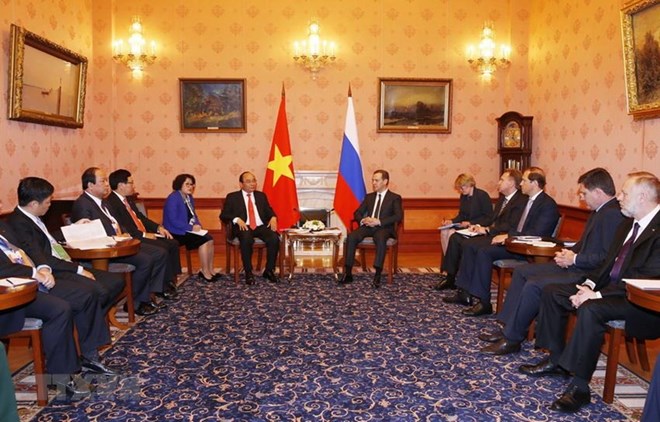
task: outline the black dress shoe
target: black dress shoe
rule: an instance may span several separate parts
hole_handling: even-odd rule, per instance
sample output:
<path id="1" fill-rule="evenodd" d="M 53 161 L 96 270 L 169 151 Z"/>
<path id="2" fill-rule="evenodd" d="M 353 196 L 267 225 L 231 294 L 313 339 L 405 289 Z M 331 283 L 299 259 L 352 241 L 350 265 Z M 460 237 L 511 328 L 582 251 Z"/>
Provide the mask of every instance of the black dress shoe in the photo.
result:
<path id="1" fill-rule="evenodd" d="M 164 292 L 155 294 L 159 297 L 165 300 L 172 301 L 179 300 L 179 296 L 178 292 L 175 291 L 177 290 L 172 290 L 168 287 Z"/>
<path id="2" fill-rule="evenodd" d="M 521 351 L 521 343 L 509 341 L 503 338 L 495 343 L 489 345 L 479 350 L 483 353 L 495 355 L 504 355 Z"/>
<path id="3" fill-rule="evenodd" d="M 490 303 L 484 303 L 480 301 L 471 307 L 467 309 L 462 310 L 462 314 L 468 316 L 476 316 L 489 315 L 493 313 L 493 309 Z"/>
<path id="4" fill-rule="evenodd" d="M 478 335 L 479 339 L 486 342 L 493 343 L 497 342 L 503 338 L 503 334 L 501 330 L 496 330 L 498 331 L 490 332 L 485 332 Z"/>
<path id="5" fill-rule="evenodd" d="M 57 382 L 55 385 L 58 391 L 63 391 L 68 402 L 81 400 L 91 395 L 96 390 L 95 386 L 91 385 L 78 374 L 68 377 L 68 381 L 61 383 Z"/>
<path id="6" fill-rule="evenodd" d="M 214 281 L 218 281 L 222 279 L 223 278 L 223 274 L 219 273 L 214 273 L 216 274 L 213 274 L 212 278 Z"/>
<path id="7" fill-rule="evenodd" d="M 270 282 L 275 283 L 279 283 L 280 281 L 279 276 L 278 278 L 272 270 L 265 270 L 262 276 L 268 280 Z"/>
<path id="8" fill-rule="evenodd" d="M 343 285 L 348 284 L 353 282 L 353 277 L 351 273 L 344 273 L 340 280 L 339 279 L 338 284 Z"/>
<path id="9" fill-rule="evenodd" d="M 253 285 L 255 282 L 255 280 L 254 276 L 251 272 L 247 272 L 245 276 L 245 281 L 247 285 Z"/>
<path id="10" fill-rule="evenodd" d="M 552 362 L 549 357 L 547 357 L 537 364 L 533 365 L 527 364 L 519 366 L 519 372 L 527 375 L 536 377 L 543 376 L 556 376 L 558 375 L 566 377 L 569 376 L 569 373 L 558 365 L 553 363 Z"/>
<path id="11" fill-rule="evenodd" d="M 453 279 L 445 277 L 445 278 L 440 280 L 437 284 L 433 285 L 432 288 L 437 291 L 447 290 L 452 289 L 456 289 L 455 283 L 454 283 Z"/>
<path id="12" fill-rule="evenodd" d="M 465 291 L 459 288 L 455 293 L 449 296 L 442 298 L 442 301 L 446 303 L 452 303 L 467 306 L 471 304 L 471 299 L 469 294 Z"/>
<path id="13" fill-rule="evenodd" d="M 155 314 L 158 310 L 149 303 L 141 303 L 137 309 L 135 310 L 135 314 L 142 316 L 147 316 Z"/>
<path id="14" fill-rule="evenodd" d="M 106 366 L 100 362 L 95 360 L 88 359 L 83 356 L 81 359 L 81 366 L 84 372 L 90 372 L 98 374 L 113 375 L 119 374 L 114 370 Z"/>
<path id="15" fill-rule="evenodd" d="M 372 285 L 374 289 L 376 289 L 380 288 L 381 284 L 381 275 L 380 273 L 376 273 L 373 280 Z"/>
<path id="16" fill-rule="evenodd" d="M 163 301 L 159 302 L 151 301 L 150 305 L 158 310 L 166 309 L 169 306 Z"/>
<path id="17" fill-rule="evenodd" d="M 198 274 L 199 277 L 204 281 L 209 283 L 217 281 L 213 276 L 209 278 L 206 277 L 202 271 L 199 271 Z"/>
<path id="18" fill-rule="evenodd" d="M 590 404 L 590 390 L 582 391 L 578 390 L 577 386 L 572 385 L 564 392 L 560 398 L 551 404 L 550 409 L 552 410 L 570 413 L 575 413 L 583 406 Z"/>

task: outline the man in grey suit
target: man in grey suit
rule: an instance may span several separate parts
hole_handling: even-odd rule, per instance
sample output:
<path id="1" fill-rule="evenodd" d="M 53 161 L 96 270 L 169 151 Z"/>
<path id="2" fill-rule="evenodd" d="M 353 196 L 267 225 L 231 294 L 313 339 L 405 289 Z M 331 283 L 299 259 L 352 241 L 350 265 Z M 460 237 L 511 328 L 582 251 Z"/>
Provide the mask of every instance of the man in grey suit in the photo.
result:
<path id="1" fill-rule="evenodd" d="M 581 175 L 578 180 L 580 199 L 592 210 L 580 240 L 571 248 L 557 252 L 553 262 L 538 264 L 531 264 L 516 268 L 502 310 L 499 311 L 498 320 L 505 324 L 504 331 L 498 330 L 494 333 L 484 333 L 478 337 L 483 340 L 494 343 L 484 348 L 480 352 L 497 355 L 501 355 L 519 351 L 529 326 L 538 313 L 542 290 L 546 285 L 556 283 L 570 284 L 581 281 L 587 273 L 599 267 L 605 258 L 617 228 L 624 219 L 617 200 L 614 182 L 610 174 L 604 168 L 595 168 Z"/>
<path id="2" fill-rule="evenodd" d="M 376 170 L 372 176 L 372 182 L 373 192 L 367 195 L 354 214 L 354 220 L 359 223 L 359 228 L 349 233 L 347 237 L 346 248 L 344 255 L 345 270 L 339 284 L 347 284 L 353 282 L 352 271 L 357 245 L 366 237 L 372 237 L 376 247 L 376 252 L 374 261 L 375 275 L 373 281 L 374 288 L 380 288 L 382 269 L 387 247 L 386 243 L 388 238 L 396 238 L 396 225 L 402 221 L 403 217 L 402 201 L 401 196 L 389 190 L 389 173 L 384 170 Z"/>

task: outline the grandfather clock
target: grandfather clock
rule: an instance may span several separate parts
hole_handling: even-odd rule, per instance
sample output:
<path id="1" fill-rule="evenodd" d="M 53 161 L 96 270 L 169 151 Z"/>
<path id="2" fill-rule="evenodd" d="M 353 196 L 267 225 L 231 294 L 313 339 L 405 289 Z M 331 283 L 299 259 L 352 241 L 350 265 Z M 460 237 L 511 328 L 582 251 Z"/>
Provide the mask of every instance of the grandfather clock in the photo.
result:
<path id="1" fill-rule="evenodd" d="M 524 116 L 514 111 L 510 111 L 505 113 L 496 120 L 498 124 L 498 153 L 500 156 L 500 175 L 506 168 L 514 168 L 521 171 L 531 165 L 532 139 L 532 124 L 533 116 Z"/>

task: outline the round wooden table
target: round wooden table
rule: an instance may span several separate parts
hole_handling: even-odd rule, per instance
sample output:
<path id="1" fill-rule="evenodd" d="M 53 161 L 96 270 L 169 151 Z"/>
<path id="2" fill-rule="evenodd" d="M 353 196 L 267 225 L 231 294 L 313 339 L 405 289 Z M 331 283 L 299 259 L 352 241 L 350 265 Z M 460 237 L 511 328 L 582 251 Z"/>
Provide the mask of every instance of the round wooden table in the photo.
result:
<path id="1" fill-rule="evenodd" d="M 564 248 L 563 244 L 555 239 L 546 237 L 541 238 L 540 242 L 550 242 L 555 243 L 555 246 L 547 246 L 535 245 L 530 242 L 520 242 L 516 236 L 505 239 L 505 247 L 509 252 L 525 256 L 530 262 L 537 263 L 550 262 L 554 257 L 556 252 L 560 251 Z"/>
<path id="2" fill-rule="evenodd" d="M 64 245 L 64 248 L 73 260 L 90 260 L 93 268 L 107 271 L 109 266 L 109 259 L 133 255 L 139 252 L 141 242 L 138 239 L 128 238 L 126 240 L 118 241 L 116 245 L 103 248 L 85 249 L 77 249 Z"/>
<path id="3" fill-rule="evenodd" d="M 630 284 L 626 284 L 627 297 L 630 302 L 639 306 L 656 312 L 660 312 L 660 290 L 644 290 L 634 286 Z"/>
<path id="4" fill-rule="evenodd" d="M 37 281 L 31 281 L 31 282 L 13 287 L 0 286 L 0 310 L 6 310 L 26 304 L 30 302 L 36 298 L 38 283 Z"/>

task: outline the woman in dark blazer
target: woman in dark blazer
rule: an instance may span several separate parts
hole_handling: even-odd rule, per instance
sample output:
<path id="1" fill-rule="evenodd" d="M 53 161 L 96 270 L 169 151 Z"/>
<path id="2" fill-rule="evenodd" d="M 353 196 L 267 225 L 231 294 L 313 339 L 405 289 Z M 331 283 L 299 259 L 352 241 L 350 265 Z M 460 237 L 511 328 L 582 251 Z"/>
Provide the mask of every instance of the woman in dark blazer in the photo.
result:
<path id="1" fill-rule="evenodd" d="M 477 224 L 486 225 L 491 221 L 493 209 L 491 200 L 488 194 L 483 190 L 476 188 L 476 181 L 472 175 L 463 173 L 458 176 L 455 181 L 454 187 L 461 195 L 458 215 L 453 218 L 443 220 L 442 225 L 444 226 L 454 224 L 460 229 Z M 441 231 L 441 241 L 443 257 L 446 253 L 449 237 L 456 231 L 452 228 L 448 228 Z"/>
<path id="2" fill-rule="evenodd" d="M 194 200 L 192 196 L 196 182 L 194 176 L 187 174 L 178 174 L 172 184 L 173 192 L 167 197 L 163 212 L 163 225 L 181 245 L 185 246 L 189 250 L 198 249 L 201 269 L 198 274 L 202 279 L 208 282 L 217 281 L 221 276 L 215 273 L 213 264 L 214 252 L 214 245 L 212 236 L 207 233 L 201 234 L 202 225 L 195 211 Z"/>

